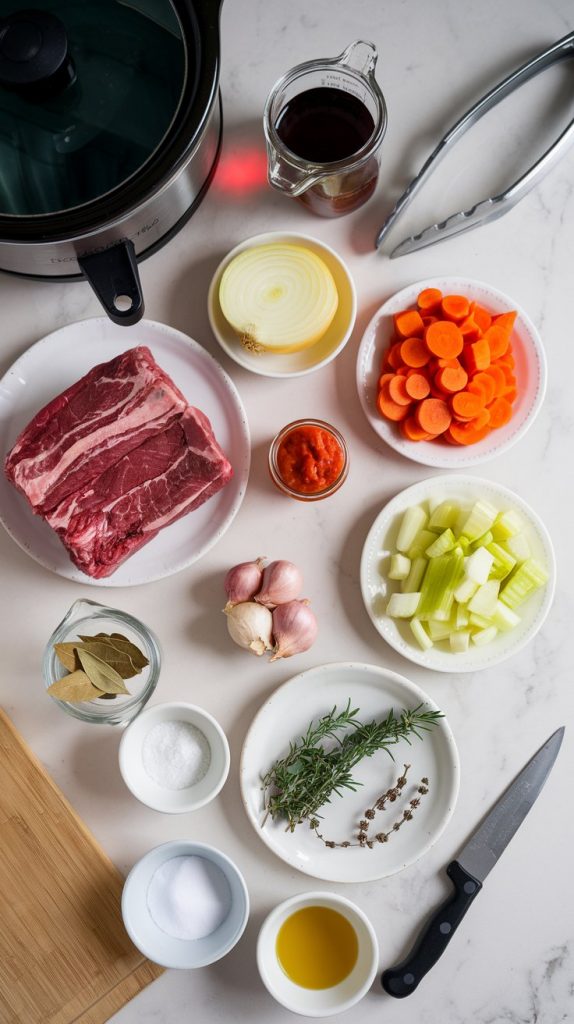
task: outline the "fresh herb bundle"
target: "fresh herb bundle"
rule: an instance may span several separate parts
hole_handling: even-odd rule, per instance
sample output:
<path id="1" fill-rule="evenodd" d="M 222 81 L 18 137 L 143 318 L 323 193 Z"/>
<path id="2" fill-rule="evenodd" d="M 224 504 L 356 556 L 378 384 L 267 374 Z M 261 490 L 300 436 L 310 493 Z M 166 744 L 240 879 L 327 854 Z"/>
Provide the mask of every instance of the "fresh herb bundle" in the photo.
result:
<path id="1" fill-rule="evenodd" d="M 56 698 L 75 703 L 97 698 L 113 699 L 119 694 L 130 695 L 123 681 L 139 674 L 150 662 L 137 646 L 120 633 L 99 633 L 94 636 L 80 636 L 78 641 L 54 644 L 54 651 L 68 673 L 50 685 L 46 691 Z"/>
<path id="2" fill-rule="evenodd" d="M 350 698 L 342 712 L 335 707 L 318 720 L 310 723 L 305 734 L 297 741 L 291 741 L 288 756 L 276 761 L 262 779 L 262 788 L 265 793 L 263 825 L 269 815 L 274 820 L 284 818 L 287 822 L 286 830 L 293 832 L 298 825 L 317 815 L 320 808 L 330 801 L 333 794 L 341 796 L 344 790 L 356 791 L 361 784 L 352 777 L 353 767 L 382 748 L 392 757 L 391 747 L 403 739 L 410 743 L 412 735 L 423 740 L 422 731 L 428 731 L 442 716 L 441 711 L 421 711 L 422 704 L 411 710 L 404 709 L 397 715 L 392 708 L 385 719 L 364 724 L 358 720 L 359 708 L 351 708 Z M 330 748 L 323 745 L 325 741 L 332 741 Z"/>

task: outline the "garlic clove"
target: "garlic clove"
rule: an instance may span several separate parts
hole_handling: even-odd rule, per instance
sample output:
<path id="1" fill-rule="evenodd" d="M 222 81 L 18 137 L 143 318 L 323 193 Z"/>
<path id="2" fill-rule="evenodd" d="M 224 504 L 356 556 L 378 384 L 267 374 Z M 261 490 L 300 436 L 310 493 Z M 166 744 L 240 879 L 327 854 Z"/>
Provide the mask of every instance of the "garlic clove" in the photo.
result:
<path id="1" fill-rule="evenodd" d="M 269 609 L 252 601 L 237 603 L 226 611 L 228 632 L 234 642 L 244 649 L 248 650 L 260 657 L 267 650 L 272 650 L 272 615 Z"/>
<path id="2" fill-rule="evenodd" d="M 229 570 L 224 581 L 224 588 L 228 599 L 224 611 L 228 612 L 234 605 L 251 600 L 260 589 L 265 558 L 259 558 L 254 561 L 240 563 Z"/>
<path id="3" fill-rule="evenodd" d="M 310 607 L 307 599 L 292 601 L 279 605 L 274 609 L 272 614 L 273 636 L 275 643 L 270 662 L 306 651 L 313 645 L 318 633 L 318 626 L 316 618 Z"/>
<path id="4" fill-rule="evenodd" d="M 270 563 L 263 571 L 261 588 L 254 598 L 257 602 L 271 609 L 275 607 L 289 602 L 299 596 L 303 585 L 303 577 L 297 566 L 287 560 L 278 560 Z"/>

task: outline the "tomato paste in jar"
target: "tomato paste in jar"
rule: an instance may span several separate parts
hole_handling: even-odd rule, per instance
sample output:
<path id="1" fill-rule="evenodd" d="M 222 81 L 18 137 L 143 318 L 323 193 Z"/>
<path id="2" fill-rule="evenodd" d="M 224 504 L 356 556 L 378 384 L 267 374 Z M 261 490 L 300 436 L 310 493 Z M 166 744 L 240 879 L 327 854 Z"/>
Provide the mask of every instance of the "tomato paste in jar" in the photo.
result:
<path id="1" fill-rule="evenodd" d="M 302 495 L 314 495 L 331 489 L 340 478 L 346 465 L 346 456 L 343 446 L 334 432 L 325 425 L 315 422 L 303 422 L 293 426 L 284 433 L 277 448 L 276 455 L 276 467 L 278 474 L 285 485 L 292 490 Z"/>

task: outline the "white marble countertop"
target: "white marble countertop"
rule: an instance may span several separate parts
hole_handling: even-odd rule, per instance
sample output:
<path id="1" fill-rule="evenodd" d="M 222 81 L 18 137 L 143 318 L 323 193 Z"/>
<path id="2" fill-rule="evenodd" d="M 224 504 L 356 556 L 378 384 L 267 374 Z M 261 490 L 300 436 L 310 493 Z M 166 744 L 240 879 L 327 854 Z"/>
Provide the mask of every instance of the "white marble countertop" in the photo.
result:
<path id="1" fill-rule="evenodd" d="M 303 59 L 335 54 L 356 38 L 373 39 L 380 52 L 378 76 L 390 109 L 379 187 L 369 205 L 347 218 L 324 222 L 265 186 L 240 196 L 224 191 L 219 173 L 203 204 L 181 233 L 141 267 L 148 316 L 188 332 L 220 360 L 239 388 L 248 412 L 253 446 L 252 472 L 245 501 L 229 532 L 197 565 L 171 578 L 132 590 L 92 590 L 49 574 L 0 532 L 2 664 L 0 702 L 103 846 L 124 873 L 149 848 L 170 838 L 191 837 L 214 843 L 233 857 L 245 874 L 252 901 L 251 921 L 240 943 L 227 958 L 206 970 L 167 973 L 113 1018 L 115 1024 L 286 1022 L 290 1015 L 268 996 L 257 975 L 253 951 L 260 922 L 271 907 L 291 894 L 317 887 L 313 879 L 288 868 L 258 841 L 242 810 L 237 778 L 238 760 L 247 727 L 265 696 L 295 673 L 325 661 L 357 660 L 389 666 L 419 683 L 446 712 L 460 751 L 462 774 L 459 802 L 446 832 L 422 860 L 389 880 L 362 885 L 332 885 L 366 909 L 378 933 L 382 968 L 402 957 L 426 914 L 449 891 L 443 868 L 518 769 L 557 725 L 574 723 L 569 639 L 574 619 L 572 538 L 574 413 L 568 378 L 574 371 L 571 304 L 574 251 L 574 150 L 512 213 L 491 225 L 395 262 L 372 250 L 373 231 L 440 134 L 471 102 L 514 67 L 573 28 L 570 0 L 505 0 L 498 2 L 339 0 L 226 0 L 222 18 L 222 86 L 225 120 L 223 160 L 263 144 L 260 124 L 263 102 L 277 75 Z M 554 609 L 533 643 L 501 666 L 475 675 L 441 675 L 413 666 L 392 651 L 375 632 L 362 605 L 358 581 L 360 552 L 369 526 L 384 503 L 402 488 L 429 475 L 425 468 L 401 459 L 378 441 L 361 412 L 353 381 L 357 347 L 372 312 L 398 288 L 428 276 L 451 273 L 484 280 L 514 296 L 538 325 L 549 358 L 549 386 L 545 405 L 530 432 L 513 450 L 476 469 L 475 475 L 505 483 L 534 506 L 556 543 L 559 577 Z M 551 1024 L 574 1019 L 574 902 L 572 793 L 574 746 L 571 728 L 546 790 L 486 885 L 443 958 L 410 999 L 396 1004 L 376 984 L 359 1008 L 346 1014 L 368 1024 L 391 1019 L 412 1024 Z M 151 624 L 164 644 L 164 667 L 154 701 L 182 698 L 204 705 L 220 720 L 230 739 L 233 768 L 221 798 L 193 815 L 163 816 L 140 805 L 124 787 L 116 764 L 120 731 L 82 726 L 43 698 L 39 665 L 43 644 L 70 604 L 80 595 L 107 599 Z M 208 327 L 205 292 L 216 264 L 228 249 L 249 235 L 278 228 L 306 231 L 330 243 L 347 259 L 358 290 L 359 313 L 354 336 L 337 360 L 317 373 L 292 381 L 265 380 L 239 368 L 221 353 Z M 395 240 L 490 193 L 529 163 L 572 114 L 572 67 L 567 63 L 528 86 L 487 119 L 439 169 L 392 235 Z M 321 628 L 315 648 L 290 662 L 269 665 L 230 646 L 220 612 L 222 577 L 229 564 L 263 553 L 301 563 Z M 269 438 L 290 418 L 312 414 L 337 423 L 349 442 L 352 471 L 343 489 L 328 501 L 307 507 L 275 493 L 266 472 Z M 63 324 L 100 312 L 87 284 L 37 283 L 0 275 L 1 371 L 36 339 Z"/>

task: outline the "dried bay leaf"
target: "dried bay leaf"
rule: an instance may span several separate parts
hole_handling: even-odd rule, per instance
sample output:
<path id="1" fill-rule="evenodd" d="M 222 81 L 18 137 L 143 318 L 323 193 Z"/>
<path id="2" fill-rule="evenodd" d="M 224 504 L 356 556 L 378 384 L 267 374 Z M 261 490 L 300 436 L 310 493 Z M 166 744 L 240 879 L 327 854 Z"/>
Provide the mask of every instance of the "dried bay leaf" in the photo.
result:
<path id="1" fill-rule="evenodd" d="M 89 638 L 85 637 L 80 647 L 82 650 L 86 650 L 104 662 L 111 667 L 124 679 L 130 678 L 138 674 L 140 670 L 135 667 L 129 655 L 125 652 L 118 649 L 106 638 Z"/>
<path id="2" fill-rule="evenodd" d="M 97 688 L 93 684 L 85 672 L 81 670 L 77 670 L 72 672 L 51 684 L 46 691 L 52 696 L 58 699 L 74 703 L 90 700 L 102 696 L 102 692 Z"/>
<path id="3" fill-rule="evenodd" d="M 112 633 L 111 636 L 115 643 L 121 643 L 121 647 L 128 653 L 133 663 L 140 671 L 149 665 L 149 660 L 138 647 L 127 638 L 121 634 L 117 633 Z"/>
<path id="4" fill-rule="evenodd" d="M 99 690 L 108 693 L 116 693 L 129 694 L 121 676 L 115 669 L 100 658 L 96 656 L 84 647 L 78 647 L 78 655 L 84 671 L 92 683 Z"/>
<path id="5" fill-rule="evenodd" d="M 71 673 L 80 669 L 80 664 L 76 653 L 76 649 L 79 643 L 69 642 L 64 643 L 58 643 L 54 644 L 54 651 L 62 665 Z"/>

